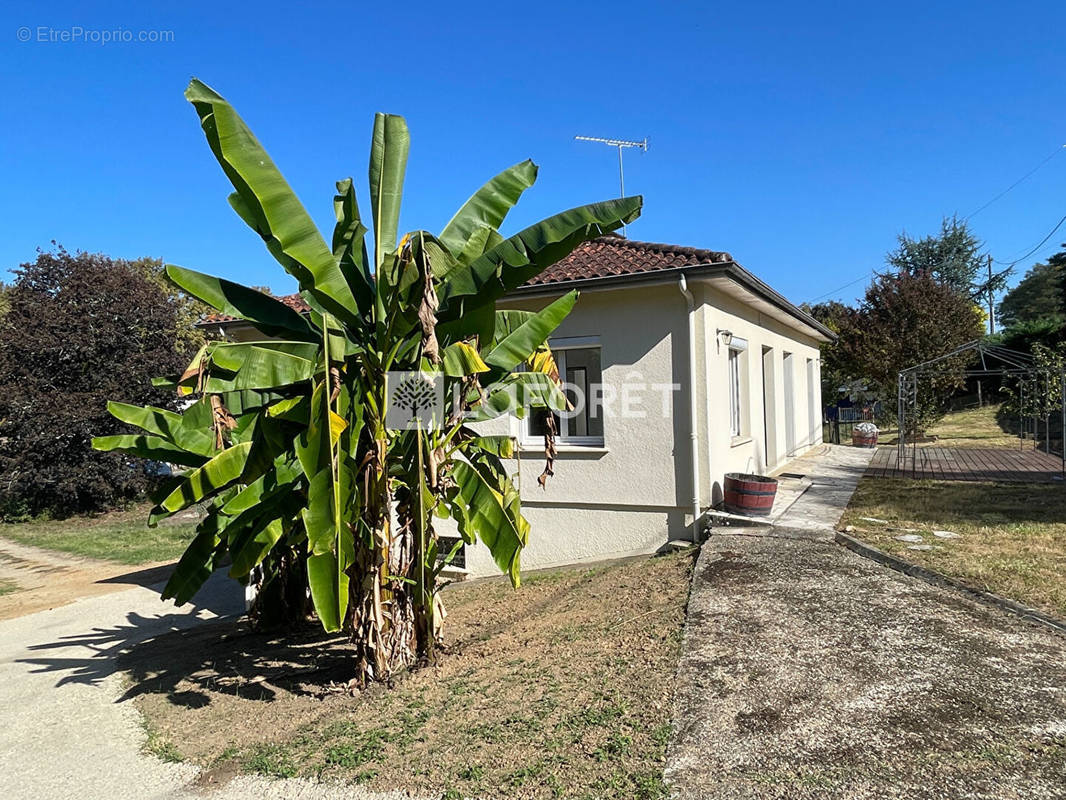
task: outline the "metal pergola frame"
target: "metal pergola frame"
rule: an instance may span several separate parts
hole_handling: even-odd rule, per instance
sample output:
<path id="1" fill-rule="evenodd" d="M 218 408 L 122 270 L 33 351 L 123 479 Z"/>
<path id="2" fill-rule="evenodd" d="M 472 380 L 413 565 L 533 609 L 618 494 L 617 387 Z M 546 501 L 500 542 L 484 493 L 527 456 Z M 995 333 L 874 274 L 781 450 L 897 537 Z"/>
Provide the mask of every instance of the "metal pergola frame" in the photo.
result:
<path id="1" fill-rule="evenodd" d="M 986 376 L 1015 377 L 1019 379 L 1020 408 L 1019 417 L 1019 444 L 1023 447 L 1026 430 L 1024 413 L 1026 385 L 1032 384 L 1033 390 L 1039 392 L 1040 380 L 1044 382 L 1045 396 L 1050 394 L 1051 381 L 1056 371 L 1037 366 L 1033 357 L 1029 354 L 978 340 L 974 340 L 938 357 L 901 370 L 898 374 L 897 409 L 898 436 L 897 451 L 897 469 L 904 470 L 907 457 L 906 415 L 908 403 L 913 407 L 917 404 L 918 383 L 923 375 L 942 374 L 946 372 L 945 362 L 967 353 L 976 353 L 980 359 L 980 366 L 962 370 L 964 377 L 982 377 Z M 1057 371 L 1057 376 L 1061 392 L 1060 401 L 1063 431 L 1062 463 L 1061 472 L 1066 477 L 1066 366 Z M 1045 448 L 1050 454 L 1050 410 L 1045 416 Z M 1035 449 L 1039 416 L 1034 413 L 1031 418 Z M 912 470 L 917 457 L 917 441 L 910 443 Z M 989 360 L 1000 363 L 998 367 L 989 365 Z"/>

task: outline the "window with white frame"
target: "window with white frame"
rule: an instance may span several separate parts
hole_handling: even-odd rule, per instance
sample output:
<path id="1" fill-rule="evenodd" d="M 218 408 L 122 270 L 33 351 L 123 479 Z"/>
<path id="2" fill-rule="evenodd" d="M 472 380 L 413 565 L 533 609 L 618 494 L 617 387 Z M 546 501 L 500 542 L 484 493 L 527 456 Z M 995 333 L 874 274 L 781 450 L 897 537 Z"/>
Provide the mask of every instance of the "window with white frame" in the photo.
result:
<path id="1" fill-rule="evenodd" d="M 729 395 L 730 423 L 730 432 L 733 437 L 739 437 L 741 433 L 740 383 L 740 371 L 739 367 L 740 351 L 729 348 L 728 355 Z"/>
<path id="2" fill-rule="evenodd" d="M 741 437 L 744 432 L 743 401 L 745 388 L 743 380 L 743 360 L 747 345 L 747 341 L 733 336 L 728 351 L 728 381 L 730 424 L 730 433 L 733 438 Z"/>
<path id="3" fill-rule="evenodd" d="M 563 386 L 563 390 L 573 408 L 569 411 L 552 413 L 555 419 L 558 443 L 591 446 L 602 446 L 604 442 L 604 424 L 602 406 L 602 380 L 601 351 L 599 345 L 582 344 L 574 345 L 552 343 L 551 347 Z M 545 409 L 530 409 L 524 424 L 524 440 L 528 443 L 539 442 L 547 430 L 547 416 L 549 412 Z"/>

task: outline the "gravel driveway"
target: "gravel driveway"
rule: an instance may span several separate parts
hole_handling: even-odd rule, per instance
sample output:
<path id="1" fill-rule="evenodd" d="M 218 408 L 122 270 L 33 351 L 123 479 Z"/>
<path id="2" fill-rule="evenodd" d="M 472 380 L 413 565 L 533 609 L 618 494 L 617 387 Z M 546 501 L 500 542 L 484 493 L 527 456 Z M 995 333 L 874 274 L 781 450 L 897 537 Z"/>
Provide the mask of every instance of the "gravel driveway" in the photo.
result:
<path id="1" fill-rule="evenodd" d="M 827 533 L 781 528 L 713 536 L 705 545 L 696 567 L 678 681 L 675 740 L 668 759 L 667 777 L 681 798 L 1066 798 L 1066 638 L 964 597 L 894 572 L 832 543 Z"/>

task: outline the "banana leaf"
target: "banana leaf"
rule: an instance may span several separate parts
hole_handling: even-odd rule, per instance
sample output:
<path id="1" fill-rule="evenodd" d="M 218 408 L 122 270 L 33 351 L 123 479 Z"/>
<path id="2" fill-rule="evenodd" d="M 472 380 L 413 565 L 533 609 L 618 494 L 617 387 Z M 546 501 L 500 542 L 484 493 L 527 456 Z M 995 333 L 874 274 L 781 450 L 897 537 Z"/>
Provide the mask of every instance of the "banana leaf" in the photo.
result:
<path id="1" fill-rule="evenodd" d="M 503 241 L 473 261 L 452 271 L 439 292 L 440 307 L 439 320 L 453 319 L 463 314 L 464 298 L 475 298 L 470 305 L 477 306 L 500 297 L 566 256 L 581 243 L 615 229 L 639 217 L 643 198 L 636 196 L 577 207 L 548 218 Z"/>
<path id="2" fill-rule="evenodd" d="M 226 100 L 200 81 L 193 79 L 186 90 L 186 97 L 195 107 L 211 149 L 236 191 L 229 199 L 237 213 L 263 238 L 270 251 L 284 268 L 298 280 L 302 294 L 312 306 L 358 324 L 356 301 L 332 253 L 307 212 L 264 149 L 241 118 Z"/>
<path id="3" fill-rule="evenodd" d="M 531 160 L 526 160 L 503 171 L 490 180 L 465 202 L 441 232 L 439 238 L 461 264 L 469 263 L 472 257 L 480 256 L 484 251 L 489 232 L 498 228 L 510 210 L 518 201 L 524 191 L 533 185 L 537 178 L 538 168 Z M 475 244 L 468 249 L 472 239 Z"/>
<path id="4" fill-rule="evenodd" d="M 572 309 L 577 301 L 579 293 L 571 291 L 556 300 L 540 311 L 532 314 L 501 340 L 485 355 L 485 363 L 502 371 L 510 371 L 525 362 L 548 338 Z"/>
<path id="5" fill-rule="evenodd" d="M 262 292 L 222 279 L 173 265 L 166 265 L 166 275 L 176 286 L 224 314 L 248 321 L 265 336 L 290 336 L 307 341 L 315 341 L 315 334 L 303 316 L 282 302 Z"/>

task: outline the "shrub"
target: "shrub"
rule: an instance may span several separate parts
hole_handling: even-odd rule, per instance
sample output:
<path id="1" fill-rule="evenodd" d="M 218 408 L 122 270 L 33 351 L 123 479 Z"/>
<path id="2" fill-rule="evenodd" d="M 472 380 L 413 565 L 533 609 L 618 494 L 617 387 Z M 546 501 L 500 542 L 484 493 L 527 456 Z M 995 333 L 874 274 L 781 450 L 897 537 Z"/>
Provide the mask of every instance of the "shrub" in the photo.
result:
<path id="1" fill-rule="evenodd" d="M 137 498 L 152 484 L 156 470 L 128 456 L 93 451 L 91 437 L 126 432 L 126 428 L 105 411 L 108 399 L 173 407 L 176 396 L 153 388 L 150 381 L 162 365 L 178 371 L 188 360 L 177 344 L 180 317 L 187 312 L 181 298 L 168 293 L 149 273 L 152 261 L 129 262 L 82 252 L 71 254 L 61 247 L 54 252 L 39 252 L 35 261 L 21 265 L 6 293 L 9 309 L 0 321 L 0 518 L 45 514 L 64 516 L 79 512 L 104 510 Z"/>

